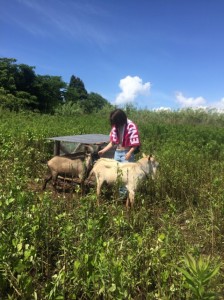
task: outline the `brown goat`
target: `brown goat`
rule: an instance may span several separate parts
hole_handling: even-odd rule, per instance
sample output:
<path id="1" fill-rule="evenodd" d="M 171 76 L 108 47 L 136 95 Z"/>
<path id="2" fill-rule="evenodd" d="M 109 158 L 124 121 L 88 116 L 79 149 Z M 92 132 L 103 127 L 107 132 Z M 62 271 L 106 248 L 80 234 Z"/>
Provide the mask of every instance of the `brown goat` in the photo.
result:
<path id="1" fill-rule="evenodd" d="M 69 154 L 62 156 L 56 156 L 51 159 L 47 162 L 48 167 L 50 171 L 50 176 L 45 179 L 44 182 L 42 189 L 44 190 L 46 188 L 47 184 L 50 180 L 52 180 L 52 184 L 55 189 L 56 189 L 56 187 L 58 175 L 60 175 L 64 177 L 67 176 L 73 178 L 79 178 L 82 188 L 85 179 L 91 169 L 93 164 L 93 160 L 92 153 L 75 153 L 73 154 Z"/>

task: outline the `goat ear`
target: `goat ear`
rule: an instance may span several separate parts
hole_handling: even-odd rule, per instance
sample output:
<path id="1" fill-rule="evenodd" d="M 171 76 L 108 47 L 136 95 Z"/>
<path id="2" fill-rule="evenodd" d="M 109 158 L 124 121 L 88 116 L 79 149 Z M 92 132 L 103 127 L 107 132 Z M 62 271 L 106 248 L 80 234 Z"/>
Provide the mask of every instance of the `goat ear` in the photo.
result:
<path id="1" fill-rule="evenodd" d="M 142 157 L 145 158 L 146 156 L 145 152 L 144 154 L 143 152 Z"/>

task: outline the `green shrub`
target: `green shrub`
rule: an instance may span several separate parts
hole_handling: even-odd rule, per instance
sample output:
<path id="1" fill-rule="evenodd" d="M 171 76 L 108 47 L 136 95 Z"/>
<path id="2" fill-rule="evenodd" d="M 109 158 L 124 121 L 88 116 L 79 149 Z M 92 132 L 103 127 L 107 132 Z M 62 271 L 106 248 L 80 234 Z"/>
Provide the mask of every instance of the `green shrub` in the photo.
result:
<path id="1" fill-rule="evenodd" d="M 116 198 L 116 194 L 113 189 L 110 197 L 104 196 L 98 208 L 96 204 L 96 197 L 94 187 L 85 195 L 81 196 L 76 187 L 76 192 L 53 192 L 50 187 L 44 193 L 41 189 L 43 179 L 46 173 L 46 162 L 53 154 L 53 145 L 47 137 L 91 133 L 109 134 L 108 108 L 91 115 L 62 116 L 0 111 L 0 159 L 1 163 L 0 184 L 0 299 L 39 299 L 164 299 L 179 300 L 192 299 L 212 299 L 214 290 L 217 296 L 224 294 L 223 267 L 218 268 L 218 261 L 223 259 L 224 214 L 223 147 L 224 136 L 222 115 L 197 113 L 191 111 L 165 112 L 137 111 L 130 106 L 129 111 L 130 116 L 139 126 L 142 144 L 141 151 L 154 154 L 159 162 L 158 176 L 154 182 L 151 178 L 140 184 L 133 210 L 126 211 L 125 204 Z M 199 257 L 211 257 L 204 260 Z M 191 253 L 191 257 L 186 254 Z"/>

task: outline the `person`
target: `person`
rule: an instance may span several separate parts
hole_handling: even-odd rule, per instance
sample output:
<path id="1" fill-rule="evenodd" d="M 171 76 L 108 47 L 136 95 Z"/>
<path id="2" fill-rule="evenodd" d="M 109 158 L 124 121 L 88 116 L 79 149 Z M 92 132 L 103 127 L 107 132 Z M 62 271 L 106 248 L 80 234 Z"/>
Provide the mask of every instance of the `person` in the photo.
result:
<path id="1" fill-rule="evenodd" d="M 134 154 L 139 150 L 140 144 L 140 139 L 138 129 L 136 124 L 132 121 L 128 119 L 126 114 L 123 110 L 119 109 L 114 109 L 110 114 L 110 122 L 111 126 L 110 137 L 110 141 L 108 145 L 98 152 L 99 156 L 102 156 L 105 152 L 109 151 L 112 147 L 117 146 L 114 154 L 114 159 L 120 162 L 134 162 L 135 158 Z"/>

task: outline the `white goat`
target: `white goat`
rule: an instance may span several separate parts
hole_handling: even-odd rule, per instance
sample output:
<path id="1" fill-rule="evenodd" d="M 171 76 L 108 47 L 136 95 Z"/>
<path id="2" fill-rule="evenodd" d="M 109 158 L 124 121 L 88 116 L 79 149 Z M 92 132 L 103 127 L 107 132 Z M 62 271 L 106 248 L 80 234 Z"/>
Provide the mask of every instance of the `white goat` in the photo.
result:
<path id="1" fill-rule="evenodd" d="M 153 156 L 147 156 L 143 154 L 143 158 L 139 159 L 137 162 L 133 162 L 121 163 L 113 159 L 102 158 L 97 161 L 93 167 L 88 178 L 90 181 L 93 174 L 96 178 L 97 194 L 97 202 L 99 206 L 99 198 L 101 190 L 102 185 L 104 182 L 110 185 L 114 184 L 119 179 L 123 185 L 127 188 L 128 194 L 126 203 L 126 207 L 133 206 L 134 202 L 135 194 L 138 184 L 138 182 L 150 175 L 155 179 L 156 172 L 158 165 L 158 163 Z"/>

